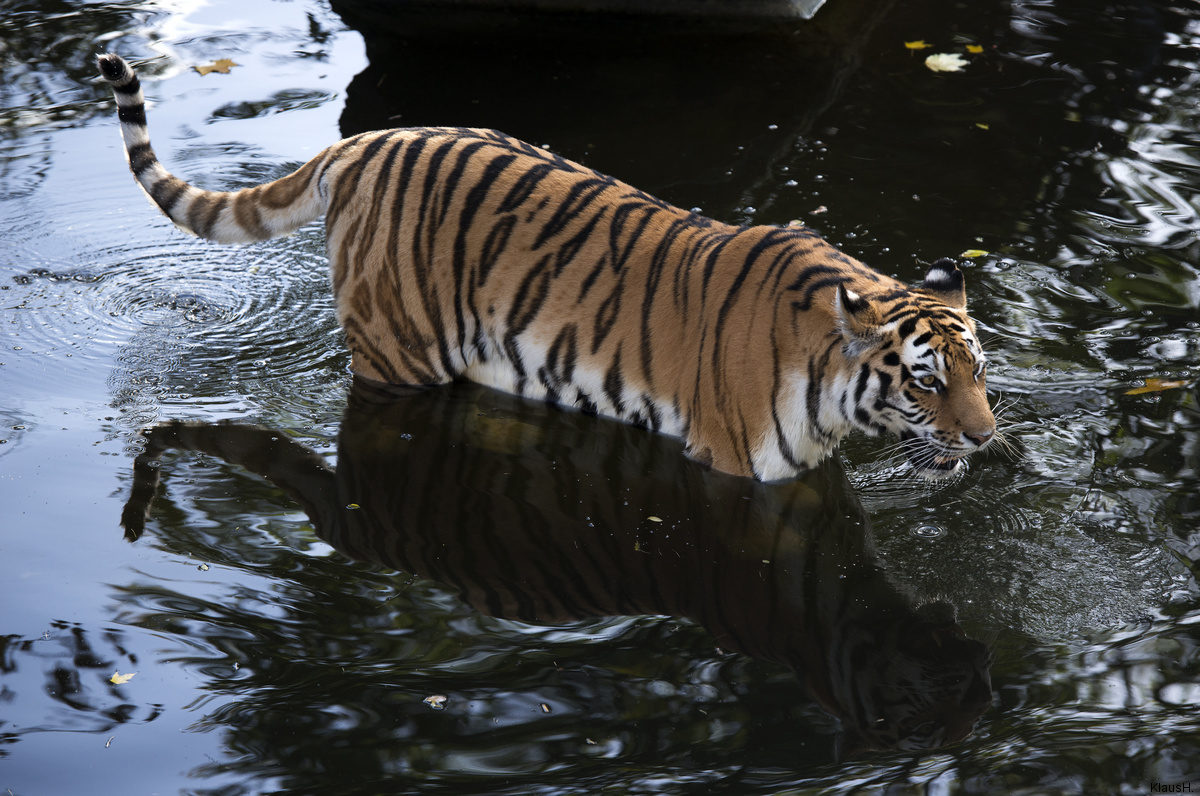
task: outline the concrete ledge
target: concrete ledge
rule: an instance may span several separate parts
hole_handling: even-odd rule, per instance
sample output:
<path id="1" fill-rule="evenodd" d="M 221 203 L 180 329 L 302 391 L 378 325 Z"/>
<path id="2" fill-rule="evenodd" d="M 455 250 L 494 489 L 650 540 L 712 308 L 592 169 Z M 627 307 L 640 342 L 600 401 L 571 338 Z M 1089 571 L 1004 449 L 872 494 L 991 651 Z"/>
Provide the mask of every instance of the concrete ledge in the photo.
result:
<path id="1" fill-rule="evenodd" d="M 826 0 L 361 0 L 357 2 L 350 0 L 342 4 L 350 6 L 360 5 L 367 6 L 376 14 L 385 13 L 389 10 L 402 13 L 418 8 L 426 9 L 439 8 L 444 11 L 494 11 L 580 13 L 600 13 L 642 16 L 668 16 L 684 18 L 698 18 L 740 20 L 810 20 Z"/>

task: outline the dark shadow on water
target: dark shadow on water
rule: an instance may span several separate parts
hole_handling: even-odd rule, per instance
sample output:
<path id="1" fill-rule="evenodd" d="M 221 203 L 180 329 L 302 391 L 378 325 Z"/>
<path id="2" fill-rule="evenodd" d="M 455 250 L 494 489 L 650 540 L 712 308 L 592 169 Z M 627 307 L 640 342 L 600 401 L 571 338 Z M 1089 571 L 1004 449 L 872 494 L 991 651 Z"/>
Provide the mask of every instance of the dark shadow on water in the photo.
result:
<path id="1" fill-rule="evenodd" d="M 122 519 L 131 540 L 141 536 L 159 483 L 161 454 L 173 448 L 200 452 L 262 475 L 303 507 L 321 538 L 349 557 L 445 584 L 482 615 L 540 625 L 570 625 L 598 617 L 658 615 L 689 619 L 706 629 L 721 649 L 788 665 L 798 674 L 811 698 L 840 721 L 839 758 L 871 749 L 927 749 L 962 740 L 991 702 L 990 655 L 984 644 L 965 637 L 948 603 L 917 604 L 893 585 L 876 561 L 867 521 L 836 460 L 792 483 L 769 485 L 708 470 L 684 458 L 678 441 L 619 424 L 555 409 L 466 384 L 396 395 L 356 382 L 338 440 L 336 471 L 318 453 L 273 429 L 250 425 L 169 423 L 147 431 L 147 452 L 137 459 L 132 495 Z M 273 707 L 285 710 L 287 695 L 275 693 Z M 256 690 L 252 677 L 240 682 L 242 694 Z M 370 644 L 369 629 L 358 643 Z"/>
<path id="2" fill-rule="evenodd" d="M 837 100 L 843 86 L 860 61 L 862 47 L 893 2 L 849 0 L 826 7 L 817 19 L 802 25 L 609 15 L 440 12 L 425 7 L 356 0 L 334 0 L 331 7 L 363 35 L 370 64 L 350 84 L 340 128 L 345 136 L 380 128 L 442 125 L 492 128 L 541 145 L 652 192 L 671 187 L 670 195 L 705 203 L 709 212 L 729 214 L 732 208 L 717 206 L 717 198 L 744 193 L 770 174 L 762 165 L 790 155 L 798 136 L 807 135 L 822 112 Z"/>

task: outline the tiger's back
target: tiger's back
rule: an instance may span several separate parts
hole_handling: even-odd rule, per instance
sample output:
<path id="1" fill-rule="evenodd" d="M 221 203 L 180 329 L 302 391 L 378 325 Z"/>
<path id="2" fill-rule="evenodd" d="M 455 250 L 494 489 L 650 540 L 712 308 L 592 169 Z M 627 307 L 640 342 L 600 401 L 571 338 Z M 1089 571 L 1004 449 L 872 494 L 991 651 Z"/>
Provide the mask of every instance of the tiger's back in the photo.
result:
<path id="1" fill-rule="evenodd" d="M 683 437 L 690 455 L 721 470 L 771 481 L 791 477 L 822 460 L 850 430 L 892 431 L 912 441 L 913 462 L 928 476 L 955 471 L 963 455 L 988 443 L 996 429 L 983 388 L 981 351 L 966 314 L 962 276 L 951 262 L 936 263 L 921 289 L 908 288 L 837 251 L 809 229 L 788 227 L 732 227 L 671 206 L 614 179 L 492 130 L 416 128 L 367 133 L 342 141 L 277 182 L 231 194 L 202 191 L 169 174 L 149 149 L 141 91 L 131 70 L 117 56 L 103 56 L 100 68 L 116 91 L 130 165 L 146 192 L 173 221 L 203 237 L 226 242 L 264 239 L 325 215 L 334 291 L 356 374 L 391 384 L 435 384 L 462 377 L 510 392 L 549 400 Z"/>

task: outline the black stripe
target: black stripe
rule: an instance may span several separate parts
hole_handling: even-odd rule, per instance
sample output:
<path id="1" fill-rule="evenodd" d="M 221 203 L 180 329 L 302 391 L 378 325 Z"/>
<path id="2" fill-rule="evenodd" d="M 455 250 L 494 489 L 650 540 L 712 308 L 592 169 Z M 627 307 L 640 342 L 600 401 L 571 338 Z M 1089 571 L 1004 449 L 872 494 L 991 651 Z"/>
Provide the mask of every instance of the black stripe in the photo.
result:
<path id="1" fill-rule="evenodd" d="M 119 107 L 117 112 L 118 118 L 121 122 L 146 127 L 147 123 L 144 104 L 139 103 L 135 105 Z"/>
<path id="2" fill-rule="evenodd" d="M 592 339 L 591 354 L 596 354 L 611 331 L 620 314 L 621 296 L 624 286 L 624 281 L 619 278 L 613 291 L 609 295 L 601 304 L 596 314 L 594 324 Z"/>
<path id="3" fill-rule="evenodd" d="M 516 339 L 536 317 L 549 293 L 552 275 L 549 266 L 549 254 L 531 268 L 516 292 L 517 299 L 514 303 L 506 320 L 506 331 L 503 344 L 507 355 L 518 376 L 520 386 L 526 375 L 523 361 L 517 348 Z"/>
<path id="4" fill-rule="evenodd" d="M 613 271 L 619 272 L 623 268 L 631 253 L 638 248 L 638 244 L 648 224 L 659 211 L 651 206 L 641 203 L 624 203 L 614 211 L 609 230 L 609 245 L 612 256 Z M 632 215 L 638 212 L 642 213 L 633 228 L 625 235 L 627 225 Z"/>
<path id="5" fill-rule="evenodd" d="M 123 73 L 113 78 L 109 78 L 107 74 L 104 76 L 111 81 L 114 92 L 124 95 L 132 95 L 137 93 L 141 90 L 139 78 L 128 69 L 125 69 Z M 131 79 L 126 84 L 118 85 L 114 81 L 118 81 L 125 75 L 130 75 Z"/>
<path id="6" fill-rule="evenodd" d="M 506 213 L 514 211 L 528 199 L 547 174 L 555 171 L 554 165 L 546 163 L 539 163 L 527 169 L 515 183 L 501 202 L 496 213 Z"/>
<path id="7" fill-rule="evenodd" d="M 869 385 L 869 378 L 872 366 L 868 363 L 864 363 L 860 369 L 853 394 L 855 404 L 859 403 L 866 390 Z"/>
<path id="8" fill-rule="evenodd" d="M 488 275 L 507 246 L 509 240 L 516 223 L 516 217 L 510 214 L 500 218 L 491 228 L 484 242 L 479 261 L 478 278 L 479 283 L 486 282 Z"/>
<path id="9" fill-rule="evenodd" d="M 378 236 L 383 233 L 389 234 L 383 252 L 384 262 L 383 266 L 395 273 L 396 267 L 391 233 L 399 226 L 399 220 L 390 217 L 383 222 L 379 219 L 388 207 L 393 207 L 392 203 L 388 202 L 394 170 L 395 160 L 405 141 L 398 139 L 388 149 L 379 170 L 379 175 L 375 181 L 370 209 L 364 224 L 366 233 L 358 239 L 358 245 L 352 259 L 356 263 L 366 262 Z"/>
<path id="10" fill-rule="evenodd" d="M 572 381 L 577 359 L 576 336 L 576 326 L 568 323 L 556 336 L 547 353 L 547 360 L 544 370 L 553 382 L 542 379 L 549 386 L 557 387 L 568 384 Z"/>
<path id="11" fill-rule="evenodd" d="M 446 159 L 459 142 L 455 137 L 434 143 L 427 138 L 423 143 L 419 168 L 423 171 L 424 176 L 415 210 L 417 221 L 416 228 L 410 242 L 412 270 L 426 317 L 432 326 L 442 369 L 446 372 L 455 372 L 455 367 L 451 360 L 450 339 L 446 328 L 443 302 L 438 295 L 442 286 L 433 265 L 437 238 L 443 217 L 435 212 L 433 205 L 439 189 L 445 189 L 444 181 L 440 180 L 440 170 Z M 460 319 L 457 337 L 461 342 L 462 330 Z M 459 168 L 468 155 L 459 155 Z M 448 294 L 451 286 L 445 284 Z M 454 312 L 460 315 L 457 305 Z M 412 175 L 415 182 L 417 174 Z"/>
<path id="12" fill-rule="evenodd" d="M 466 345 L 466 330 L 464 304 L 470 303 L 473 316 L 478 319 L 479 314 L 474 305 L 475 280 L 471 279 L 468 273 L 466 253 L 468 240 L 474 220 L 493 185 L 497 182 L 500 176 L 516 159 L 516 155 L 506 154 L 492 158 L 471 187 L 464 199 L 464 205 L 457 221 L 452 255 L 453 299 L 456 324 L 456 340 L 460 350 Z M 448 180 L 448 191 L 446 197 L 446 207 L 450 202 L 452 193 L 457 190 L 461 174 L 465 171 L 467 164 L 486 143 L 479 141 L 464 147 Z M 477 283 L 482 286 L 482 277 Z"/>
<path id="13" fill-rule="evenodd" d="M 225 193 L 215 195 L 208 205 L 207 211 L 202 218 L 196 219 L 189 217 L 189 221 L 197 233 L 204 237 L 209 236 L 222 211 L 229 202 L 231 194 Z M 188 216 L 194 215 L 197 205 L 193 205 L 192 211 Z"/>
<path id="14" fill-rule="evenodd" d="M 619 416 L 624 413 L 624 405 L 622 399 L 622 395 L 624 383 L 621 373 L 621 352 L 619 346 L 611 366 L 606 373 L 603 383 L 603 388 L 606 396 L 613 407 L 615 413 Z"/>
<path id="15" fill-rule="evenodd" d="M 606 214 L 608 208 L 602 207 L 597 213 L 593 215 L 581 229 L 572 237 L 560 245 L 555 258 L 555 276 L 558 277 L 567 266 L 572 263 L 580 251 L 591 236 L 597 224 Z"/>
<path id="16" fill-rule="evenodd" d="M 744 259 L 742 266 L 726 293 L 725 299 L 719 309 L 714 331 L 713 358 L 715 388 L 721 390 L 722 372 L 719 367 L 719 357 L 721 349 L 721 342 L 727 317 L 735 302 L 737 295 L 749 274 L 754 270 L 760 256 L 769 249 L 786 240 L 788 234 L 783 230 L 776 229 L 768 233 L 753 246 Z"/>
<path id="17" fill-rule="evenodd" d="M 772 326 L 770 333 L 770 342 L 773 368 L 771 397 L 771 411 L 778 451 L 786 462 L 794 468 L 799 469 L 804 465 L 795 459 L 794 454 L 790 447 L 783 428 L 779 410 L 779 399 L 781 395 L 782 369 L 780 362 L 776 328 Z"/>
<path id="18" fill-rule="evenodd" d="M 568 192 L 565 200 L 560 200 L 555 213 L 540 231 L 532 247 L 534 251 L 543 245 L 547 240 L 560 232 L 573 220 L 593 205 L 611 184 L 611 180 L 599 179 L 588 179 L 575 183 Z"/>
<path id="19" fill-rule="evenodd" d="M 327 226 L 332 226 L 347 204 L 358 195 L 358 186 L 367 167 L 382 148 L 391 138 L 390 134 L 381 134 L 370 142 L 361 154 L 357 155 L 347 168 L 343 171 L 337 184 L 332 190 L 333 201 L 329 202 L 326 212 Z M 332 159 L 326 169 L 333 163 Z M 336 161 L 341 159 L 340 154 Z"/>
<path id="20" fill-rule="evenodd" d="M 792 302 L 793 309 L 797 311 L 806 311 L 810 309 L 815 295 L 818 291 L 825 287 L 841 285 L 850 281 L 850 278 L 846 276 L 836 276 L 822 279 L 810 285 L 808 291 L 802 300 Z"/>
<path id="21" fill-rule="evenodd" d="M 127 151 L 130 168 L 133 173 L 136 177 L 140 177 L 143 173 L 153 167 L 158 161 L 156 155 L 148 142 L 128 147 Z"/>
<path id="22" fill-rule="evenodd" d="M 652 431 L 658 431 L 661 426 L 661 415 L 657 408 L 653 403 L 649 395 L 644 394 L 641 396 L 643 406 L 645 407 L 649 420 L 649 425 Z"/>
<path id="23" fill-rule="evenodd" d="M 148 192 L 159 207 L 170 217 L 172 209 L 180 197 L 187 189 L 187 184 L 177 178 L 169 177 L 157 181 Z"/>
<path id="24" fill-rule="evenodd" d="M 738 233 L 736 232 L 731 235 L 725 236 L 714 245 L 710 249 L 705 256 L 705 265 L 702 272 L 701 293 L 700 302 L 702 308 L 706 303 L 708 286 L 724 248 L 729 244 Z"/>

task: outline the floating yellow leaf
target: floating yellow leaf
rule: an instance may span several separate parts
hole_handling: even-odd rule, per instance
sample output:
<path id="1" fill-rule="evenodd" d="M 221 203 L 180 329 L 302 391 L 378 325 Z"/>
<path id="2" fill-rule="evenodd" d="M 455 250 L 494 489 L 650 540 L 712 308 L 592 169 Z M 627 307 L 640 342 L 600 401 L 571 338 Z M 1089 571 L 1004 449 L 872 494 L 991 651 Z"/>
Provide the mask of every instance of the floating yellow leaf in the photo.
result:
<path id="1" fill-rule="evenodd" d="M 967 65 L 967 61 L 960 55 L 956 53 L 939 53 L 927 57 L 924 64 L 931 70 L 937 72 L 954 72 L 961 71 Z"/>
<path id="2" fill-rule="evenodd" d="M 435 694 L 424 699 L 423 702 L 430 705 L 434 709 L 439 710 L 444 709 L 444 704 L 447 700 L 446 695 Z"/>
<path id="3" fill-rule="evenodd" d="M 1127 390 L 1124 394 L 1129 395 L 1133 395 L 1157 392 L 1185 387 L 1188 383 L 1183 380 L 1172 380 L 1153 378 L 1146 378 L 1143 386 L 1137 387 Z"/>
<path id="4" fill-rule="evenodd" d="M 960 257 L 970 259 L 987 256 L 990 252 L 980 249 L 968 249 L 960 254 Z"/>
<path id="5" fill-rule="evenodd" d="M 905 42 L 905 48 L 912 50 L 918 50 L 930 48 L 934 45 L 929 44 L 922 40 L 916 40 L 918 41 Z"/>
<path id="6" fill-rule="evenodd" d="M 989 130 L 990 128 L 989 124 L 977 122 L 976 125 L 979 129 L 985 130 Z"/>
<path id="7" fill-rule="evenodd" d="M 117 671 L 116 670 L 110 679 L 109 677 L 109 682 L 116 685 L 121 685 L 130 681 L 136 674 L 136 672 L 122 675 Z"/>
<path id="8" fill-rule="evenodd" d="M 984 52 L 984 47 L 980 45 L 967 45 L 966 48 L 967 52 L 973 54 L 980 54 Z"/>
<path id="9" fill-rule="evenodd" d="M 647 517 L 648 520 L 652 522 L 661 523 L 663 520 L 659 517 L 651 515 Z"/>
<path id="10" fill-rule="evenodd" d="M 191 68 L 198 72 L 202 76 L 206 75 L 212 72 L 217 72 L 225 74 L 229 74 L 232 67 L 241 66 L 230 59 L 219 59 L 211 64 L 200 66 L 192 66 Z"/>

